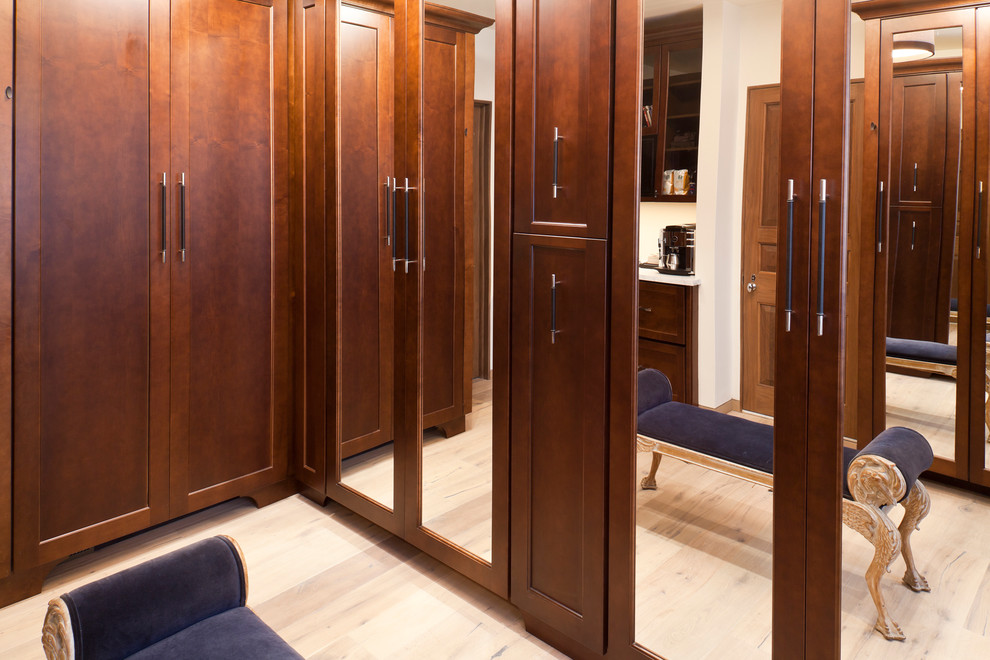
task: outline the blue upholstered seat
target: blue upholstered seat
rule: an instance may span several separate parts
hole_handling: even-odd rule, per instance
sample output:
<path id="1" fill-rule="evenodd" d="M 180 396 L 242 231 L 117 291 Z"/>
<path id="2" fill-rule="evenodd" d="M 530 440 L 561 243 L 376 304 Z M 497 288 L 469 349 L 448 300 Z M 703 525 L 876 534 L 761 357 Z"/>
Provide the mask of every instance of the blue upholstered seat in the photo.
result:
<path id="1" fill-rule="evenodd" d="M 651 368 L 638 372 L 638 433 L 642 435 L 769 474 L 773 474 L 773 426 L 673 401 L 669 382 L 664 374 Z M 893 427 L 882 432 L 861 451 L 843 447 L 843 485 L 845 498 L 852 499 L 846 478 L 850 464 L 858 455 L 877 455 L 892 461 L 906 478 L 908 494 L 919 475 L 931 466 L 933 455 L 929 442 L 917 432 L 903 427 Z"/>
<path id="2" fill-rule="evenodd" d="M 953 366 L 957 364 L 957 346 L 938 342 L 936 342 L 889 337 L 886 340 L 886 356 L 891 357 L 928 362 Z"/>
<path id="3" fill-rule="evenodd" d="M 302 658 L 246 606 L 246 576 L 239 549 L 233 541 L 225 537 L 212 537 L 198 542 L 76 589 L 62 596 L 71 626 L 73 657 L 79 660 L 105 660 L 121 658 L 180 658 L 248 660 Z"/>

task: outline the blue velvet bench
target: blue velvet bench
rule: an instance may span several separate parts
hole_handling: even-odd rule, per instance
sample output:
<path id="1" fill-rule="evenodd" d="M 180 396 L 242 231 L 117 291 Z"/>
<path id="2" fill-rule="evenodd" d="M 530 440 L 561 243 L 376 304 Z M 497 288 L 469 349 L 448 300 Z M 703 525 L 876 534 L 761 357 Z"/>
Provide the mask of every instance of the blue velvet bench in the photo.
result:
<path id="1" fill-rule="evenodd" d="M 108 660 L 131 658 L 145 660 L 158 659 L 265 660 L 302 659 L 295 651 L 246 606 L 247 578 L 243 556 L 235 540 L 217 535 L 73 590 L 50 602 L 42 633 L 42 641 L 47 659 Z"/>
<path id="2" fill-rule="evenodd" d="M 904 634 L 888 612 L 879 583 L 899 554 L 903 556 L 907 568 L 902 581 L 914 591 L 930 591 L 929 584 L 916 568 L 909 538 L 930 509 L 930 498 L 918 476 L 932 464 L 932 449 L 925 438 L 911 429 L 896 427 L 883 431 L 861 451 L 844 447 L 844 483 L 843 522 L 866 538 L 875 547 L 875 555 L 866 573 L 866 582 L 878 612 L 875 628 L 888 639 L 901 640 Z M 773 484 L 773 426 L 673 401 L 670 383 L 664 374 L 654 369 L 643 369 L 638 376 L 638 450 L 654 452 L 650 473 L 640 482 L 643 489 L 656 489 L 656 475 L 662 456 L 666 455 L 771 488 Z M 901 504 L 906 510 L 899 527 L 895 527 L 886 512 L 896 504 Z"/>

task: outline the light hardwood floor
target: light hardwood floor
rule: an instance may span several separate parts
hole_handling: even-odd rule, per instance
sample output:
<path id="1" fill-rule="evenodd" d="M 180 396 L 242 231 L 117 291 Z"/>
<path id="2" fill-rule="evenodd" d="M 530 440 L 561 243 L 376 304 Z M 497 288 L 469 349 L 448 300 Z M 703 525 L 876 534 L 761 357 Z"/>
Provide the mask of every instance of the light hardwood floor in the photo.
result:
<path id="1" fill-rule="evenodd" d="M 244 552 L 250 581 L 248 605 L 306 658 L 431 658 L 562 658 L 567 657 L 525 633 L 517 609 L 400 540 L 332 503 L 323 509 L 298 495 L 259 510 L 243 499 L 229 502 L 72 559 L 58 566 L 46 582 L 42 594 L 0 610 L 0 659 L 44 658 L 39 636 L 48 600 L 78 586 L 216 533 L 236 537 Z"/>
<path id="2" fill-rule="evenodd" d="M 955 460 L 955 435 L 956 379 L 940 376 L 923 377 L 887 372 L 886 377 L 886 409 L 887 427 L 904 426 L 916 430 L 928 439 L 935 455 Z"/>

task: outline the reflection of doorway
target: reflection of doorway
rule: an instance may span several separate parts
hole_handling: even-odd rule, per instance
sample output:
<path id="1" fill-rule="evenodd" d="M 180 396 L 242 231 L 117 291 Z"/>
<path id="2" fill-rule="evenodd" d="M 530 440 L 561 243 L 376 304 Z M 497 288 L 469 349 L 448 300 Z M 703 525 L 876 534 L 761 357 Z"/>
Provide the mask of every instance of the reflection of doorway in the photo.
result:
<path id="1" fill-rule="evenodd" d="M 491 257 L 491 141 L 492 102 L 475 100 L 474 104 L 473 127 L 474 216 L 473 251 L 475 265 L 473 278 L 474 304 L 473 378 L 490 378 L 490 347 Z"/>

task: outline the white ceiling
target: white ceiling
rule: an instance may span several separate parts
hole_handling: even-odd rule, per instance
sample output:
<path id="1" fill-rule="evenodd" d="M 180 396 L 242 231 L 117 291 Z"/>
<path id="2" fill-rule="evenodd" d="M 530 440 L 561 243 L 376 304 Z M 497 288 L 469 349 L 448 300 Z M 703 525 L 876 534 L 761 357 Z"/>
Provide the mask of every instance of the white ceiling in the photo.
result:
<path id="1" fill-rule="evenodd" d="M 674 14 L 698 8 L 703 6 L 703 0 L 643 0 L 644 18 L 650 18 Z M 775 1 L 775 0 L 725 0 L 727 3 L 739 6 L 745 6 Z M 779 5 L 781 0 L 776 0 Z"/>
<path id="2" fill-rule="evenodd" d="M 495 8 L 496 0 L 426 0 L 430 3 L 465 11 L 490 18 L 495 18 Z"/>

